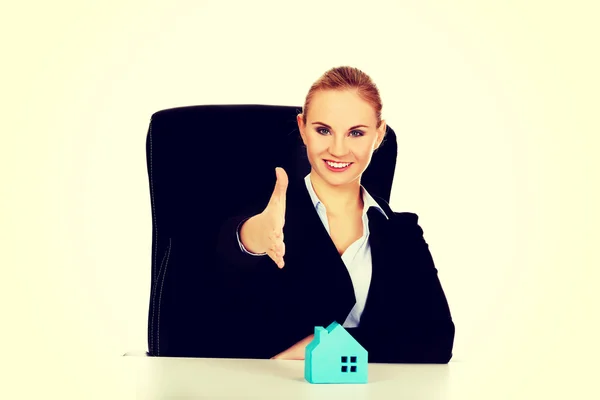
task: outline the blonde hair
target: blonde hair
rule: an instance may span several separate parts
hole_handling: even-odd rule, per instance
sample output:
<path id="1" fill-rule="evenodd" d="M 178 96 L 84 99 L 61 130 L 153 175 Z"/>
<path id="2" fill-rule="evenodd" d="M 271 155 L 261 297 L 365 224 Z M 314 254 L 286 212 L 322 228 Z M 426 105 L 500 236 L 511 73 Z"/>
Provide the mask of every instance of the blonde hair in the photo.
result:
<path id="1" fill-rule="evenodd" d="M 310 88 L 306 97 L 303 109 L 303 121 L 306 125 L 307 116 L 312 98 L 317 91 L 324 90 L 344 90 L 355 89 L 360 97 L 371 105 L 376 113 L 377 123 L 377 129 L 381 125 L 382 119 L 381 114 L 382 108 L 382 104 L 378 88 L 368 75 L 359 69 L 347 66 L 339 66 L 331 69 L 324 73 Z"/>

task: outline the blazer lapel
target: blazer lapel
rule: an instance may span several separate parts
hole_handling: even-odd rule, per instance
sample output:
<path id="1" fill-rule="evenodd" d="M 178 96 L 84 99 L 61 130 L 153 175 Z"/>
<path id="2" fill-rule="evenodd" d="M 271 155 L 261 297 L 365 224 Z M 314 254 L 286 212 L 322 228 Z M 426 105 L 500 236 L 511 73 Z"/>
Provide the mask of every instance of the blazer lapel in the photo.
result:
<path id="1" fill-rule="evenodd" d="M 369 242 L 371 250 L 372 270 L 371 281 L 365 307 L 362 314 L 360 325 L 368 325 L 373 320 L 380 319 L 383 310 L 388 302 L 386 298 L 387 291 L 384 287 L 390 283 L 386 281 L 390 278 L 388 269 L 394 265 L 394 258 L 391 251 L 390 240 L 390 229 L 394 217 L 394 213 L 382 204 L 380 204 L 388 216 L 389 220 L 382 215 L 380 211 L 373 208 L 367 211 L 369 222 Z"/>
<path id="2" fill-rule="evenodd" d="M 303 180 L 288 186 L 289 195 L 286 207 L 290 212 L 286 212 L 286 225 L 289 225 L 289 234 L 284 231 L 284 241 L 294 243 L 294 247 L 288 246 L 291 252 L 289 256 L 298 262 L 291 263 L 288 271 L 289 279 L 293 279 L 296 283 L 301 282 L 305 307 L 310 305 L 313 309 L 307 310 L 318 323 L 328 325 L 335 320 L 342 325 L 356 302 L 351 278 L 343 261 L 315 209 Z"/>

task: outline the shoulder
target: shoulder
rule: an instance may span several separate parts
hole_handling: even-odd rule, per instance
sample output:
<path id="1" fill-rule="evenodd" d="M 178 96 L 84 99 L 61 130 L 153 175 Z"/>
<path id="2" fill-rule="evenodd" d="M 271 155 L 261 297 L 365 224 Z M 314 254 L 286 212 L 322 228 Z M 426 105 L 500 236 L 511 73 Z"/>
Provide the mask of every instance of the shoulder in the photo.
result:
<path id="1" fill-rule="evenodd" d="M 423 231 L 419 224 L 419 215 L 414 212 L 396 212 L 392 210 L 386 200 L 378 196 L 372 196 L 383 209 L 388 217 L 390 222 L 396 231 L 404 231 L 419 234 L 417 235 L 422 235 Z"/>
<path id="2" fill-rule="evenodd" d="M 410 224 L 418 224 L 419 217 L 417 213 L 411 212 L 397 212 L 393 211 L 387 201 L 382 198 L 378 196 L 372 195 L 373 199 L 377 202 L 391 220 L 395 220 L 396 222 L 400 222 Z"/>

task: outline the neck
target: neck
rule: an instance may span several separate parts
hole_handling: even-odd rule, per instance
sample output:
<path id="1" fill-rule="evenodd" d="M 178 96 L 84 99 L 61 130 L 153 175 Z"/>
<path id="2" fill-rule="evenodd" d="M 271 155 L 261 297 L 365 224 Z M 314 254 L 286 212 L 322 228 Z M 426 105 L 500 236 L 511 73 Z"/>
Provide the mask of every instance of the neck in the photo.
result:
<path id="1" fill-rule="evenodd" d="M 310 178 L 315 192 L 320 201 L 324 204 L 328 214 L 333 215 L 338 215 L 363 209 L 363 202 L 360 182 L 360 178 L 344 185 L 332 186 L 328 184 L 317 174 L 311 170 Z"/>

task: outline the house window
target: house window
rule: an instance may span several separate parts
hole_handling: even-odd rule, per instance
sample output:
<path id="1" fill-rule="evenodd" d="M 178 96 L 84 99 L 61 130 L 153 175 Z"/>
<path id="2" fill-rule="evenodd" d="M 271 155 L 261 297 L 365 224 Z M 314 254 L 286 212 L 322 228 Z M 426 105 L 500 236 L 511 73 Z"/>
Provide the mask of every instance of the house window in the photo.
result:
<path id="1" fill-rule="evenodd" d="M 341 372 L 345 373 L 350 372 L 354 373 L 357 372 L 357 357 L 355 356 L 348 357 L 346 356 L 342 356 L 341 359 L 342 366 L 341 367 Z"/>

